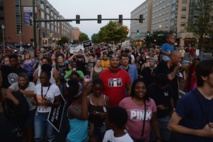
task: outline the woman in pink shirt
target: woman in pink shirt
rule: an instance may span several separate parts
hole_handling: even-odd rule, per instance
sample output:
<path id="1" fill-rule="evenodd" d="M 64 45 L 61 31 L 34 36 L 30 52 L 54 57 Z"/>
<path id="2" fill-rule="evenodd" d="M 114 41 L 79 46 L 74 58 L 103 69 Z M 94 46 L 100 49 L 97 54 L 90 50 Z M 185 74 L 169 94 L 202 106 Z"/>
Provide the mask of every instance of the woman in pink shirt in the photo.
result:
<path id="1" fill-rule="evenodd" d="M 147 86 L 144 80 L 140 78 L 140 79 L 135 80 L 133 83 L 131 92 L 131 96 L 123 99 L 119 104 L 119 106 L 125 108 L 128 114 L 128 119 L 127 123 L 126 128 L 129 134 L 135 142 L 149 142 L 151 129 L 151 127 L 156 136 L 156 142 L 160 142 L 160 135 L 158 127 L 156 109 L 156 105 L 153 99 L 149 98 L 148 95 Z"/>

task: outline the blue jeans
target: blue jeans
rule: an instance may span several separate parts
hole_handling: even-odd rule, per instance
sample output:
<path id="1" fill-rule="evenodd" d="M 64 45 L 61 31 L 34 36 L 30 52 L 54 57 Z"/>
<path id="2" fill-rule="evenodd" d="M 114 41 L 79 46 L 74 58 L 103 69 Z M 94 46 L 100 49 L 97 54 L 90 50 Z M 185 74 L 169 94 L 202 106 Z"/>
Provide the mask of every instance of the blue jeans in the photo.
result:
<path id="1" fill-rule="evenodd" d="M 55 138 L 54 129 L 52 126 L 47 120 L 49 113 L 42 113 L 36 112 L 34 122 L 34 129 L 35 133 L 34 138 L 35 142 L 41 142 L 45 141 L 45 140 L 49 142 L 53 142 L 54 138 Z"/>

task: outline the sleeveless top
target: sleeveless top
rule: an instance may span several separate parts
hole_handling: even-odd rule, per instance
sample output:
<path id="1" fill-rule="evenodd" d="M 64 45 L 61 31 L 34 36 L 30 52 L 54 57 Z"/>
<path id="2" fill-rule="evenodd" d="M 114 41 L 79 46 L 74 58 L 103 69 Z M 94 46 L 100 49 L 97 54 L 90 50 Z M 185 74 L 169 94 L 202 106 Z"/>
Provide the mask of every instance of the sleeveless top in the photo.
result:
<path id="1" fill-rule="evenodd" d="M 68 121 L 70 126 L 70 130 L 67 136 L 67 140 L 68 139 L 72 142 L 83 142 L 87 140 L 88 138 L 88 120 L 82 120 L 75 118 L 70 119 L 69 117 Z M 81 109 L 75 106 L 70 105 L 69 109 L 68 107 L 67 115 L 68 117 L 68 113 L 70 109 L 75 109 L 80 113 L 81 113 Z"/>
<path id="2" fill-rule="evenodd" d="M 56 84 L 56 81 L 54 77 L 53 76 L 53 69 L 52 67 L 51 74 L 50 83 L 52 84 Z M 36 85 L 39 84 L 40 84 L 40 80 L 41 68 L 38 68 L 38 79 Z"/>
<path id="3" fill-rule="evenodd" d="M 106 108 L 106 97 L 104 94 L 104 102 L 105 102 L 103 106 L 95 106 L 90 97 L 91 96 L 88 96 L 89 100 L 89 108 L 88 106 L 89 114 L 89 121 L 93 123 L 95 127 L 101 126 L 103 125 L 105 121 L 103 116 L 98 113 L 103 113 L 107 111 Z"/>
<path id="4" fill-rule="evenodd" d="M 103 67 L 100 72 L 96 72 L 94 67 L 93 70 L 93 79 L 98 78 L 100 74 L 103 70 Z"/>

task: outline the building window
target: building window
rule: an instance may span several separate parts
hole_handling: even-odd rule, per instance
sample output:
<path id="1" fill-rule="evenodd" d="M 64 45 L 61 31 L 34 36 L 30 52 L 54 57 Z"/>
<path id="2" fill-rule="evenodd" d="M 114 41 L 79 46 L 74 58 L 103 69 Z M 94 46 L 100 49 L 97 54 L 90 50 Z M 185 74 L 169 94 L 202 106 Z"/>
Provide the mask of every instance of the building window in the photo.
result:
<path id="1" fill-rule="evenodd" d="M 187 0 L 182 0 L 182 4 L 187 4 Z"/>
<path id="2" fill-rule="evenodd" d="M 182 11 L 186 11 L 186 7 L 182 7 Z"/>
<path id="3" fill-rule="evenodd" d="M 181 14 L 181 19 L 186 19 L 186 15 L 185 14 Z"/>
<path id="4" fill-rule="evenodd" d="M 40 8 L 44 10 L 44 3 L 42 2 L 41 1 Z"/>
<path id="5" fill-rule="evenodd" d="M 185 23 L 183 22 L 181 22 L 180 26 L 183 27 L 185 27 Z"/>
<path id="6" fill-rule="evenodd" d="M 22 23 L 21 18 L 22 20 L 21 9 L 21 0 L 15 0 L 15 9 L 16 23 L 16 34 L 20 34 L 22 30 Z"/>

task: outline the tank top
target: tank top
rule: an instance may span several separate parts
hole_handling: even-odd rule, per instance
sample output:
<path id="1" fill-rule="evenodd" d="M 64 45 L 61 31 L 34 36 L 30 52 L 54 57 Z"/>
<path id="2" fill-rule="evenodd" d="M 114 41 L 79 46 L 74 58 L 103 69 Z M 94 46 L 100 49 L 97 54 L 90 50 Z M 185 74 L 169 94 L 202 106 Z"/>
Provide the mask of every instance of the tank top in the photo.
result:
<path id="1" fill-rule="evenodd" d="M 103 67 L 100 72 L 96 72 L 94 67 L 93 69 L 93 79 L 96 78 L 98 78 L 100 74 L 103 70 Z"/>
<path id="2" fill-rule="evenodd" d="M 52 84 L 56 84 L 56 81 L 54 77 L 53 76 L 53 69 L 52 67 L 51 74 L 50 83 Z M 38 79 L 36 85 L 39 84 L 40 84 L 40 80 L 41 68 L 38 68 Z"/>
<path id="3" fill-rule="evenodd" d="M 104 119 L 101 114 L 100 116 L 98 113 L 101 113 L 106 112 L 106 97 L 104 94 L 104 102 L 105 102 L 103 106 L 94 106 L 94 104 L 91 99 L 90 96 L 88 96 L 89 100 L 89 108 L 88 106 L 89 114 L 89 121 L 93 123 L 95 127 L 102 126 L 105 120 Z M 98 114 L 93 113 L 95 112 Z"/>
<path id="4" fill-rule="evenodd" d="M 68 119 L 69 124 L 70 126 L 70 130 L 67 136 L 68 139 L 72 142 L 83 142 L 88 139 L 88 120 L 82 120 L 75 118 L 71 118 L 73 119 Z M 81 110 L 81 109 L 75 106 L 70 105 L 69 109 L 68 107 L 67 116 L 69 111 L 72 107 L 72 109 L 76 109 L 80 114 Z"/>

